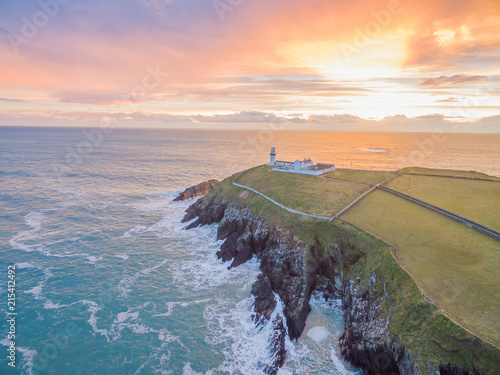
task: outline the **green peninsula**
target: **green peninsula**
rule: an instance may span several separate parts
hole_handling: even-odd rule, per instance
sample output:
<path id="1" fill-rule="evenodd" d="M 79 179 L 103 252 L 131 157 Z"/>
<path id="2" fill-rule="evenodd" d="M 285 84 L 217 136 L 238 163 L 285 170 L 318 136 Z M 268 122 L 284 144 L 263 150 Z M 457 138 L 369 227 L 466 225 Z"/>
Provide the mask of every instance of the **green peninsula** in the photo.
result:
<path id="1" fill-rule="evenodd" d="M 500 241 L 496 236 L 500 227 L 500 179 L 480 173 L 412 168 L 391 172 L 343 170 L 339 169 L 321 176 L 312 176 L 272 172 L 270 167 L 260 166 L 226 178 L 198 203 L 198 210 L 204 210 L 215 198 L 225 200 L 231 205 L 250 210 L 264 220 L 270 229 L 304 246 L 306 262 L 315 262 L 320 271 L 323 260 L 331 263 L 335 273 L 355 283 L 356 296 L 364 296 L 375 301 L 376 319 L 387 324 L 381 335 L 385 345 L 400 345 L 409 356 L 415 373 L 468 374 L 500 374 L 500 288 L 500 272 Z M 358 353 L 367 348 L 345 349 L 353 363 L 365 366 Z M 355 330 L 359 322 L 354 322 L 351 328 Z M 346 337 L 351 326 L 347 321 Z M 438 212 L 428 207 L 442 209 Z"/>

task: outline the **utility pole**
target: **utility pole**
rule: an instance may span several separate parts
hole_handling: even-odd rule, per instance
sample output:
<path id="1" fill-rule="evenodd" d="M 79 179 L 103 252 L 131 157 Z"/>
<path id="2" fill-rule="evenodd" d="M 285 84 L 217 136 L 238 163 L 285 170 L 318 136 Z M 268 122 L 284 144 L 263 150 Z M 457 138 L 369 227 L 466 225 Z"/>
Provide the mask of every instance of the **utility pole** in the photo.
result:
<path id="1" fill-rule="evenodd" d="M 485 211 L 483 211 L 483 216 L 482 225 L 484 225 L 485 215 Z"/>
<path id="2" fill-rule="evenodd" d="M 408 192 L 411 191 L 411 176 L 409 176 L 408 189 L 407 190 Z"/>

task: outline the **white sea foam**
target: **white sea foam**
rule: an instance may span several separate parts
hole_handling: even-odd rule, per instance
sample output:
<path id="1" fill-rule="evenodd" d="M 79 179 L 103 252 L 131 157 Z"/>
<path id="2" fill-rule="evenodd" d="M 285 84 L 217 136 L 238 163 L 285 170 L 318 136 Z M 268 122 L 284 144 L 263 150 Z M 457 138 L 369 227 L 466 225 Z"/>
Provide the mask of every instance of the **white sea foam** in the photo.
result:
<path id="1" fill-rule="evenodd" d="M 31 212 L 24 217 L 26 224 L 31 227 L 33 231 L 37 232 L 41 230 L 42 223 L 44 216 L 44 212 L 42 211 L 34 211 L 36 212 Z"/>
<path id="2" fill-rule="evenodd" d="M 339 349 L 338 344 L 338 340 L 342 330 L 342 314 L 340 306 L 341 300 L 331 300 L 327 303 L 320 295 L 313 295 L 310 302 L 312 310 L 307 319 L 305 330 L 299 341 L 290 344 L 287 348 L 287 357 L 284 367 L 280 370 L 280 374 L 288 375 L 295 374 L 309 373 L 311 368 L 315 368 L 317 372 L 322 372 L 335 374 L 354 375 L 360 374 L 360 372 L 353 372 L 348 370 L 342 361 L 336 354 Z"/>
<path id="3" fill-rule="evenodd" d="M 198 300 L 187 302 L 168 302 L 166 303 L 167 307 L 167 311 L 166 312 L 152 315 L 152 317 L 157 317 L 168 316 L 172 315 L 175 306 L 178 305 L 183 307 L 187 307 L 194 304 L 198 304 L 207 302 L 212 300 L 209 298 L 207 299 Z"/>
<path id="4" fill-rule="evenodd" d="M 43 271 L 44 275 L 41 281 L 34 287 L 23 292 L 27 294 L 32 294 L 35 300 L 40 300 L 44 301 L 44 309 L 58 309 L 69 305 L 62 305 L 58 303 L 54 303 L 43 294 L 43 289 L 46 283 L 53 275 L 50 268 L 44 268 L 40 266 L 28 264 L 31 266 L 25 268 L 35 268 Z"/>
<path id="5" fill-rule="evenodd" d="M 331 333 L 327 328 L 320 326 L 316 326 L 311 328 L 307 331 L 307 336 L 311 338 L 312 340 L 318 344 L 322 342 L 331 335 Z"/>
<path id="6" fill-rule="evenodd" d="M 350 371 L 345 368 L 345 366 L 339 358 L 334 348 L 332 348 L 330 357 L 335 367 L 340 374 L 347 375 L 355 375 L 358 373 Z"/>
<path id="7" fill-rule="evenodd" d="M 21 365 L 20 367 L 24 369 L 23 373 L 27 375 L 32 375 L 33 373 L 33 362 L 34 358 L 38 351 L 21 347 L 17 347 L 16 350 L 22 354 Z"/>
<path id="8" fill-rule="evenodd" d="M 57 234 L 70 233 L 69 231 L 57 231 L 43 232 L 42 229 L 46 211 L 47 212 L 59 210 L 57 209 L 46 209 L 48 210 L 36 211 L 31 212 L 24 217 L 26 223 L 31 229 L 19 232 L 10 239 L 9 238 L 9 243 L 14 249 L 26 252 L 36 252 L 46 257 L 67 258 L 71 257 L 88 258 L 90 255 L 83 253 L 73 253 L 66 251 L 62 253 L 54 253 L 48 248 L 52 245 L 67 242 L 76 242 L 80 237 L 72 237 L 43 243 L 43 240 Z M 36 242 L 38 243 L 29 244 L 29 242 Z"/>
<path id="9" fill-rule="evenodd" d="M 248 271 L 246 267 L 239 266 L 228 271 L 228 267 L 230 263 L 225 263 L 218 259 L 215 254 L 223 241 L 215 241 L 217 225 L 209 225 L 182 232 L 178 235 L 190 235 L 183 241 L 185 246 L 191 249 L 191 258 L 186 260 L 180 260 L 170 265 L 169 270 L 173 277 L 174 283 L 186 293 L 190 294 L 194 290 L 211 290 L 212 288 L 229 284 L 241 285 L 242 280 L 252 280 L 253 276 L 247 277 Z M 255 270 L 255 278 L 258 273 L 258 263 L 255 257 L 245 264 Z M 171 229 L 173 225 L 169 225 Z"/>
<path id="10" fill-rule="evenodd" d="M 130 291 L 133 284 L 134 285 L 136 280 L 141 276 L 146 275 L 159 268 L 165 265 L 169 261 L 168 257 L 158 264 L 152 267 L 145 268 L 136 273 L 132 276 L 126 277 L 121 280 L 118 285 L 118 289 L 120 290 L 122 297 L 126 296 Z"/>
<path id="11" fill-rule="evenodd" d="M 132 205 L 136 210 L 144 212 L 165 211 L 168 207 L 170 202 L 164 199 L 160 200 L 154 200 L 156 201 L 150 200 L 149 202 L 145 203 L 134 204 Z"/>
<path id="12" fill-rule="evenodd" d="M 388 151 L 387 149 L 377 148 L 358 148 L 358 151 L 374 153 L 387 153 Z"/>
<path id="13" fill-rule="evenodd" d="M 185 364 L 182 371 L 182 375 L 203 375 L 203 373 L 195 371 L 191 368 L 191 364 L 189 362 Z"/>
<path id="14" fill-rule="evenodd" d="M 253 313 L 253 298 L 249 297 L 238 302 L 234 308 L 228 308 L 229 301 L 219 301 L 219 306 L 215 307 L 209 307 L 206 309 L 205 318 L 209 324 L 208 329 L 209 335 L 205 341 L 217 345 L 223 344 L 224 362 L 217 368 L 217 372 L 242 373 L 262 373 L 263 368 L 272 361 L 268 346 L 269 346 L 269 340 L 273 332 L 272 320 L 279 314 L 283 317 L 286 328 L 286 319 L 283 314 L 283 304 L 277 295 L 274 296 L 278 299 L 277 306 L 273 312 L 270 321 L 261 326 L 256 327 L 251 317 Z M 288 348 L 291 344 L 287 336 L 285 346 Z M 218 309 L 222 307 L 222 311 Z"/>
<path id="15" fill-rule="evenodd" d="M 87 256 L 88 261 L 93 264 L 96 264 L 94 263 L 98 262 L 104 258 L 101 256 Z"/>
<path id="16" fill-rule="evenodd" d="M 125 254 L 115 254 L 114 256 L 121 259 L 125 260 L 129 259 L 129 255 Z"/>
<path id="17" fill-rule="evenodd" d="M 108 342 L 110 342 L 109 336 L 108 334 L 108 330 L 104 329 L 99 329 L 97 326 L 97 320 L 100 318 L 96 317 L 96 315 L 99 310 L 101 310 L 101 306 L 99 306 L 96 302 L 87 300 L 81 300 L 77 302 L 84 304 L 87 308 L 87 309 L 90 314 L 88 321 L 94 332 L 99 334 L 105 337 Z"/>
<path id="18" fill-rule="evenodd" d="M 56 241 L 45 244 L 41 243 L 37 243 L 29 245 L 26 242 L 39 239 L 44 237 L 49 234 L 40 234 L 37 230 L 31 229 L 33 230 L 23 231 L 18 233 L 12 237 L 9 241 L 9 243 L 14 249 L 19 250 L 26 252 L 36 252 L 44 256 L 51 257 L 61 258 L 74 257 L 79 257 L 84 258 L 88 256 L 88 254 L 82 253 L 73 253 L 67 252 L 60 254 L 52 253 L 49 249 L 48 251 L 47 245 L 63 242 L 72 241 L 76 240 L 78 238 L 65 239 L 60 241 Z"/>
<path id="19" fill-rule="evenodd" d="M 33 294 L 34 298 L 38 300 L 41 299 L 42 299 L 42 289 L 43 285 L 40 284 L 30 289 L 25 291 L 25 293 L 32 294 Z"/>
<path id="20" fill-rule="evenodd" d="M 166 329 L 160 329 L 158 332 L 158 339 L 164 343 L 168 343 L 176 341 L 180 338 L 169 333 Z"/>
<path id="21" fill-rule="evenodd" d="M 114 323 L 120 323 L 130 319 L 131 321 L 136 320 L 139 316 L 139 312 L 132 312 L 129 310 L 126 311 L 128 312 L 124 312 L 118 313 Z"/>
<path id="22" fill-rule="evenodd" d="M 31 268 L 35 268 L 40 270 L 43 271 L 44 275 L 43 277 L 36 286 L 26 291 L 23 293 L 32 294 L 35 299 L 38 300 L 42 300 L 46 302 L 49 302 L 48 306 L 54 305 L 52 303 L 52 302 L 47 299 L 43 294 L 43 288 L 48 280 L 53 276 L 52 271 L 51 273 L 51 268 L 43 268 L 39 266 L 34 266 Z"/>
<path id="23" fill-rule="evenodd" d="M 143 225 L 139 225 L 130 229 L 123 234 L 123 237 L 126 238 L 134 238 L 135 236 L 135 235 L 143 233 L 147 230 L 147 227 Z"/>
<path id="24" fill-rule="evenodd" d="M 44 303 L 44 308 L 47 309 L 60 309 L 60 308 L 68 306 L 69 305 L 62 305 L 58 303 L 56 303 L 54 304 L 51 300 L 47 299 L 46 299 Z"/>
<path id="25" fill-rule="evenodd" d="M 24 262 L 20 263 L 16 263 L 16 268 L 18 269 L 22 269 L 37 268 L 33 264 Z"/>

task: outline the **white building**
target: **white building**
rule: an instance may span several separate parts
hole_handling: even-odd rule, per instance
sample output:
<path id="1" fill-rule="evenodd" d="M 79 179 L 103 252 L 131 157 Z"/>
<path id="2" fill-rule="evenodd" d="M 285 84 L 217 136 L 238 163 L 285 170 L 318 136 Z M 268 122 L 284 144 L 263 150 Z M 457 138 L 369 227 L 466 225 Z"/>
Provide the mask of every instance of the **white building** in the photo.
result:
<path id="1" fill-rule="evenodd" d="M 332 164 L 327 164 L 319 163 L 314 165 L 313 161 L 309 158 L 302 161 L 298 160 L 294 162 L 286 161 L 276 161 L 276 154 L 275 147 L 272 146 L 270 156 L 270 163 L 266 165 L 276 167 L 271 170 L 274 172 L 280 172 L 295 173 L 309 175 L 313 175 L 318 176 L 326 173 L 335 170 L 335 166 Z"/>

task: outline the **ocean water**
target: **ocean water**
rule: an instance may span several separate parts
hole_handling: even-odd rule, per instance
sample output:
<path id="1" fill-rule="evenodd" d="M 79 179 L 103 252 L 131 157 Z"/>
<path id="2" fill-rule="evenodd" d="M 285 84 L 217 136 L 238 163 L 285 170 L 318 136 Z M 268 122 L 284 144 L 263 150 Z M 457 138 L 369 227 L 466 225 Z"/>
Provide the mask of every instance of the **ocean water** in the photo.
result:
<path id="1" fill-rule="evenodd" d="M 0 309 L 2 318 L 0 324 L 0 374 L 258 374 L 269 359 L 267 348 L 271 327 L 256 328 L 251 320 L 252 308 L 250 289 L 259 272 L 257 258 L 231 270 L 214 255 L 221 243 L 215 241 L 216 225 L 185 231 L 180 221 L 186 208 L 195 200 L 173 203 L 172 199 L 187 186 L 212 178 L 220 179 L 251 166 L 267 162 L 270 146 L 276 146 L 279 160 L 311 157 L 316 161 L 334 163 L 340 167 L 387 170 L 413 165 L 473 170 L 500 175 L 499 136 L 448 135 L 444 139 L 428 134 L 285 132 L 278 129 L 258 131 L 114 130 L 105 133 L 95 130 L 43 128 L 5 128 L 0 128 Z M 326 302 L 315 296 L 303 335 L 297 342 L 287 342 L 288 358 L 280 374 L 360 374 L 340 358 L 337 343 L 343 328 L 343 318 L 338 301 Z M 16 368 L 8 367 L 7 267 L 16 264 Z M 274 314 L 282 310 L 280 302 Z"/>

